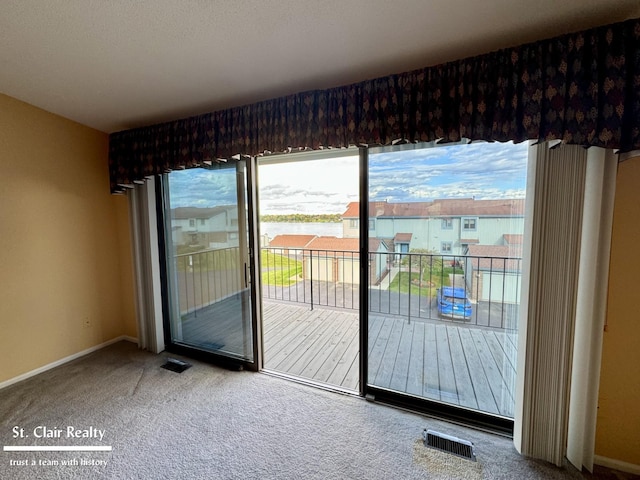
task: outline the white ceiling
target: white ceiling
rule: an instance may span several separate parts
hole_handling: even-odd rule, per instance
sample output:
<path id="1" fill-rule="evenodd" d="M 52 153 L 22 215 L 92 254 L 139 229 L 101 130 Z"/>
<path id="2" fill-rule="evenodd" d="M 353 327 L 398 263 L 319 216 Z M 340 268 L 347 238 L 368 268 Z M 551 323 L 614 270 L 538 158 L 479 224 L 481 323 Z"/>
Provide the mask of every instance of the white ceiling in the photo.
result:
<path id="1" fill-rule="evenodd" d="M 102 131 L 111 132 L 249 103 L 309 89 L 327 88 L 470 56 L 505 47 L 640 16 L 639 0 L 130 0 L 0 0 L 0 92 Z"/>

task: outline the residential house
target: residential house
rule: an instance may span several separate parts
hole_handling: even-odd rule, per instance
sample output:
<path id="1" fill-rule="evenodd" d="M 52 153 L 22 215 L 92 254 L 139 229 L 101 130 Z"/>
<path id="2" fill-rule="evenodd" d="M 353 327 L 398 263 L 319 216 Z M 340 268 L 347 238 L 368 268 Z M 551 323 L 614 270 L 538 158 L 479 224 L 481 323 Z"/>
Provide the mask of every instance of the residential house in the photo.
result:
<path id="1" fill-rule="evenodd" d="M 333 236 L 322 236 L 295 234 L 288 234 L 284 235 L 276 235 L 267 248 L 275 254 L 287 256 L 291 255 L 303 262 L 303 279 L 308 280 L 356 285 L 360 282 L 359 267 L 360 269 L 359 238 L 341 238 Z M 370 259 L 369 257 L 370 280 L 373 284 L 377 284 L 388 270 L 387 245 L 379 239 L 370 239 L 369 243 Z"/>
<path id="2" fill-rule="evenodd" d="M 171 217 L 172 239 L 175 245 L 203 246 L 207 248 L 213 248 L 217 249 L 238 246 L 238 239 L 237 234 L 238 226 L 237 209 L 233 206 L 217 206 L 208 208 L 186 207 L 178 207 L 171 210 Z"/>
<path id="3" fill-rule="evenodd" d="M 394 203 L 383 201 L 371 202 L 369 210 L 369 237 L 385 239 L 392 242 L 396 253 L 406 253 L 413 249 L 417 249 L 445 255 L 464 255 L 470 245 L 478 244 L 487 245 L 497 245 L 503 242 L 505 234 L 521 235 L 524 227 L 524 199 L 477 200 L 469 199 L 438 199 L 431 202 L 416 202 Z M 351 202 L 342 216 L 344 238 L 358 235 L 359 202 Z"/>
<path id="4" fill-rule="evenodd" d="M 522 279 L 522 246 L 515 247 L 508 245 L 468 245 L 467 256 L 463 261 L 465 274 L 465 279 L 467 290 L 473 300 L 489 302 L 519 304 Z"/>
<path id="5" fill-rule="evenodd" d="M 307 248 L 312 241 L 318 237 L 316 235 L 294 234 L 280 234 L 282 235 L 277 235 L 269 241 L 268 247 L 275 253 L 290 254 L 298 255 L 306 248 Z"/>

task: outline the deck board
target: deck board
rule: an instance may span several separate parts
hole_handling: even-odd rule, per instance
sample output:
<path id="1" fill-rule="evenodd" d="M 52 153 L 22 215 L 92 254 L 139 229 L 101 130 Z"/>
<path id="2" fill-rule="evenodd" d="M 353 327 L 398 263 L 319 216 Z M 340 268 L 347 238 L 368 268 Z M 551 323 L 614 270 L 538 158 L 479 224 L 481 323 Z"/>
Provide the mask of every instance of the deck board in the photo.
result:
<path id="1" fill-rule="evenodd" d="M 395 315 L 371 314 L 369 318 L 369 382 L 376 386 L 505 416 L 513 416 L 513 401 L 515 394 L 515 374 L 517 337 L 515 333 L 494 328 L 460 325 L 434 320 L 411 320 Z M 359 353 L 359 314 L 354 310 L 316 307 L 312 310 L 306 305 L 285 302 L 265 301 L 263 307 L 264 368 L 271 370 L 297 376 L 356 392 L 360 381 Z M 232 347 L 237 350 L 247 348 L 244 334 L 231 305 L 227 303 L 216 310 L 213 305 L 189 315 L 183 323 L 184 334 L 195 341 L 224 344 L 223 350 Z"/>
<path id="2" fill-rule="evenodd" d="M 329 328 L 324 329 L 323 334 L 317 337 L 314 343 L 308 348 L 294 367 L 289 372 L 295 375 L 299 375 L 306 378 L 312 378 L 317 379 L 316 374 L 323 364 L 333 352 L 334 348 L 345 334 L 345 324 L 348 323 L 348 319 L 336 313 L 336 315 L 324 320 L 330 323 Z"/>
<path id="3" fill-rule="evenodd" d="M 446 324 L 436 325 L 436 335 L 437 351 L 438 367 L 439 387 L 441 400 L 451 403 L 459 404 L 459 398 L 454 375 L 453 364 L 450 347 L 448 340 L 447 329 Z"/>
<path id="4" fill-rule="evenodd" d="M 413 334 L 411 339 L 410 356 L 409 364 L 424 365 L 424 350 L 425 324 L 421 322 L 414 322 L 413 327 Z M 409 368 L 407 376 L 406 392 L 412 394 L 422 396 L 423 394 L 424 376 L 424 368 Z"/>
<path id="5" fill-rule="evenodd" d="M 391 379 L 395 365 L 397 354 L 399 349 L 404 320 L 400 318 L 396 318 L 393 322 L 389 336 L 384 349 L 379 367 L 376 372 L 373 383 L 378 386 L 385 388 L 390 388 Z"/>
<path id="6" fill-rule="evenodd" d="M 481 331 L 477 330 L 470 330 L 471 335 L 475 342 L 485 374 L 487 378 L 499 411 L 501 415 L 511 416 L 513 413 L 513 407 L 508 405 L 513 405 L 513 399 L 508 391 L 507 386 L 502 376 L 488 347 L 485 337 Z"/>
<path id="7" fill-rule="evenodd" d="M 432 323 L 425 323 L 425 330 L 424 355 L 424 381 L 423 396 L 435 400 L 441 400 L 440 389 L 440 381 L 438 363 L 438 356 L 436 336 L 436 325 Z"/>
<path id="8" fill-rule="evenodd" d="M 499 412 L 497 405 L 483 367 L 481 358 L 477 351 L 477 347 L 468 329 L 462 329 L 458 332 L 466 355 L 467 363 L 474 388 L 477 403 L 480 410 L 491 413 L 498 414 Z"/>
<path id="9" fill-rule="evenodd" d="M 393 329 L 394 318 L 390 321 L 383 321 L 380 330 L 376 336 L 369 354 L 368 371 L 368 379 L 369 383 L 376 384 L 376 378 L 382 363 L 382 359 L 390 336 Z"/>
<path id="10" fill-rule="evenodd" d="M 478 409 L 478 405 L 468 366 L 466 357 L 460 337 L 459 330 L 457 327 L 449 326 L 447 328 L 448 340 L 450 348 L 456 386 L 460 405 L 474 409 Z"/>
<path id="11" fill-rule="evenodd" d="M 336 351 L 336 355 L 332 355 L 332 359 L 337 359 L 334 367 L 330 374 L 325 378 L 320 376 L 316 376 L 318 381 L 334 385 L 339 385 L 344 387 L 346 377 L 352 365 L 359 355 L 359 338 L 357 324 L 356 328 L 352 328 L 345 337 L 349 339 L 349 342 L 339 359 Z"/>
<path id="12" fill-rule="evenodd" d="M 402 326 L 402 330 L 395 360 L 395 364 L 393 370 L 389 387 L 393 390 L 406 392 L 409 377 L 412 343 L 414 332 L 415 322 L 411 323 L 403 322 Z"/>

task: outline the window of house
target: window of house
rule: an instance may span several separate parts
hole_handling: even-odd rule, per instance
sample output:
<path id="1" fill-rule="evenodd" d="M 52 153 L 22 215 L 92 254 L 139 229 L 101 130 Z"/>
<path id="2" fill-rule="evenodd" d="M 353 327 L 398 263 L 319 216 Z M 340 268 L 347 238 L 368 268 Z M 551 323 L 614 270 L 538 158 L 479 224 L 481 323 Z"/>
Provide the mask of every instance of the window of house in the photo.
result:
<path id="1" fill-rule="evenodd" d="M 191 227 L 195 227 L 196 223 L 195 219 L 189 219 L 189 226 Z"/>
<path id="2" fill-rule="evenodd" d="M 450 218 L 444 218 L 442 219 L 441 228 L 444 229 L 448 230 L 453 228 L 453 220 Z"/>
<path id="3" fill-rule="evenodd" d="M 358 228 L 359 224 L 359 220 L 357 219 L 353 219 L 349 220 L 349 227 L 352 228 Z"/>
<path id="4" fill-rule="evenodd" d="M 463 230 L 474 231 L 476 230 L 476 219 L 474 218 L 464 218 L 463 221 Z"/>
<path id="5" fill-rule="evenodd" d="M 369 230 L 375 230 L 375 221 L 374 219 L 370 219 L 369 222 Z"/>
<path id="6" fill-rule="evenodd" d="M 444 253 L 451 253 L 452 251 L 452 242 L 442 242 L 441 245 L 441 252 Z"/>

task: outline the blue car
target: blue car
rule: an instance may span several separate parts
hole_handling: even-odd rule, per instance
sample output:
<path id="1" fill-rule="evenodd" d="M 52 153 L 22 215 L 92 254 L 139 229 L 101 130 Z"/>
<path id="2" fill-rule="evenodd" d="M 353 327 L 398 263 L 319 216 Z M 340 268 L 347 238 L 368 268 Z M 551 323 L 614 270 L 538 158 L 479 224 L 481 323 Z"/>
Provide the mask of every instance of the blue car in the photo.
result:
<path id="1" fill-rule="evenodd" d="M 438 312 L 440 316 L 466 320 L 471 318 L 472 314 L 472 305 L 466 295 L 465 289 L 462 287 L 442 287 L 437 290 L 436 296 Z"/>

